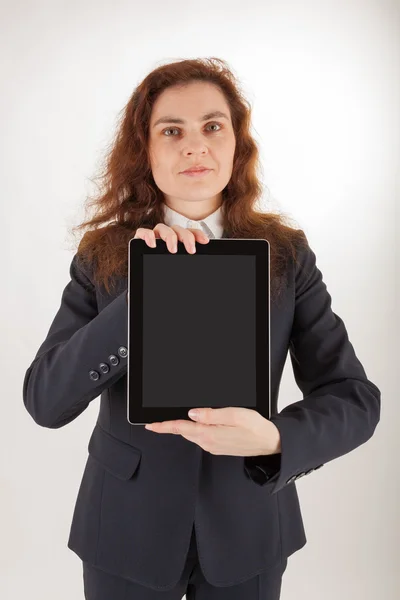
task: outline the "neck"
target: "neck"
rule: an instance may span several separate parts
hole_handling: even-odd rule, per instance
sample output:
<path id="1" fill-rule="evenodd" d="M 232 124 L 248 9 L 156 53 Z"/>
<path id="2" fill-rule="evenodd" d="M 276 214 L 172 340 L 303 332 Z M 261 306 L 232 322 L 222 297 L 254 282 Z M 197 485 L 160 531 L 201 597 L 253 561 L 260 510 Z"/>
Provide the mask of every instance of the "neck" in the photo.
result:
<path id="1" fill-rule="evenodd" d="M 197 203 L 191 203 L 187 202 L 179 203 L 173 203 L 173 204 L 168 201 L 164 201 L 167 206 L 172 209 L 189 219 L 197 221 L 203 220 L 213 213 L 221 206 L 221 202 L 216 203 L 210 206 L 202 206 L 203 203 L 200 203 L 196 206 Z"/>

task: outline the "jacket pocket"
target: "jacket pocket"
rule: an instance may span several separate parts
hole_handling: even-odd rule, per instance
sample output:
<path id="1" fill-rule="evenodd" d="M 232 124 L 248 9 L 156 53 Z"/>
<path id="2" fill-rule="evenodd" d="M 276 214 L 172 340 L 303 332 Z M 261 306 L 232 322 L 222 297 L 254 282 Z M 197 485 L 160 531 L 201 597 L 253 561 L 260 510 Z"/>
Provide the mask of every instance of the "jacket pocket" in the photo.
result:
<path id="1" fill-rule="evenodd" d="M 141 450 L 122 441 L 108 433 L 100 426 L 96 424 L 89 441 L 88 448 L 89 455 L 104 467 L 109 473 L 122 480 L 126 480 L 130 479 L 138 468 L 141 458 Z"/>

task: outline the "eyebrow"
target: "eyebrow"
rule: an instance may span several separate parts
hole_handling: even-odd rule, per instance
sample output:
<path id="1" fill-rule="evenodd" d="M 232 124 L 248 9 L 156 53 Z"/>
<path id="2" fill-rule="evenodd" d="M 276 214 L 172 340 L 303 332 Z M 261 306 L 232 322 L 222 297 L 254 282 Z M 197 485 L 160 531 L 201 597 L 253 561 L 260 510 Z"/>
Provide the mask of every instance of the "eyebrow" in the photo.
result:
<path id="1" fill-rule="evenodd" d="M 154 123 L 153 128 L 157 125 L 161 123 L 167 123 L 184 124 L 186 120 L 170 116 L 166 116 L 160 118 Z M 205 121 L 216 117 L 221 118 L 229 119 L 227 115 L 223 112 L 219 111 L 213 111 L 202 116 L 200 120 Z"/>

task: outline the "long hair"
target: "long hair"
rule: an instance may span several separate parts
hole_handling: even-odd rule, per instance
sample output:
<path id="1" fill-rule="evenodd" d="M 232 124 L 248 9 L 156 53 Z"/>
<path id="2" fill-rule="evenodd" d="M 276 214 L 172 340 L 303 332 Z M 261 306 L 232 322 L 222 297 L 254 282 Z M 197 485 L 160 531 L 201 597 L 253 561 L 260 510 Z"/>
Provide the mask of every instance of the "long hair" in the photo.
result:
<path id="1" fill-rule="evenodd" d="M 153 228 L 164 219 L 163 193 L 156 184 L 152 174 L 148 149 L 149 125 L 153 105 L 160 94 L 170 86 L 181 85 L 196 81 L 211 83 L 219 87 L 229 105 L 236 142 L 231 179 L 222 191 L 222 205 L 223 225 L 228 237 L 243 238 L 260 238 L 269 240 L 271 250 L 270 263 L 271 300 L 276 301 L 285 287 L 288 261 L 296 258 L 296 249 L 306 240 L 303 231 L 292 227 L 289 218 L 281 213 L 266 213 L 255 209 L 262 196 L 263 187 L 257 176 L 259 165 L 259 152 L 258 147 L 250 132 L 251 120 L 251 107 L 245 98 L 235 77 L 223 60 L 217 58 L 184 60 L 163 65 L 151 71 L 136 88 L 120 114 L 119 121 L 115 136 L 106 155 L 103 168 L 96 179 L 100 180 L 98 196 L 87 197 L 85 213 L 93 210 L 91 217 L 72 229 L 73 232 L 86 229 L 77 249 L 78 259 L 90 268 L 92 283 L 102 284 L 107 292 L 111 293 L 116 276 L 127 277 L 128 263 L 128 243 L 139 227 Z"/>

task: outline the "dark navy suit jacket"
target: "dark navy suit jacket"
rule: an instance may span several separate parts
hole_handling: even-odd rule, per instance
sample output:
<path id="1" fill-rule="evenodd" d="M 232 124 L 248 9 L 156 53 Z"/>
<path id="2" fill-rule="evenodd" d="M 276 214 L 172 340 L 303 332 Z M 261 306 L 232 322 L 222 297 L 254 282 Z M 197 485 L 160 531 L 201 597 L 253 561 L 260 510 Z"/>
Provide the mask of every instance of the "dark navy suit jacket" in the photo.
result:
<path id="1" fill-rule="evenodd" d="M 316 263 L 316 257 L 308 243 L 299 253 L 299 264 L 291 261 L 287 276 L 287 288 L 279 304 L 271 304 L 271 371 L 272 419 L 281 433 L 281 454 L 261 457 L 243 457 L 211 454 L 179 435 L 158 434 L 127 422 L 127 278 L 119 278 L 113 295 L 94 283 L 90 272 L 74 255 L 70 267 L 70 279 L 62 294 L 61 303 L 48 332 L 25 376 L 23 384 L 23 400 L 27 410 L 37 424 L 49 428 L 62 428 L 79 416 L 93 399 L 101 395 L 99 414 L 88 444 L 88 455 L 74 510 L 68 545 L 80 558 L 107 571 L 158 590 L 171 589 L 178 582 L 183 569 L 194 522 L 201 566 L 207 581 L 216 586 L 234 585 L 282 562 L 307 543 L 295 481 L 353 450 L 371 438 L 380 418 L 380 390 L 367 377 L 350 341 L 343 320 L 331 310 L 331 298 Z M 289 351 L 294 376 L 303 398 L 278 412 L 277 404 L 280 380 Z"/>

